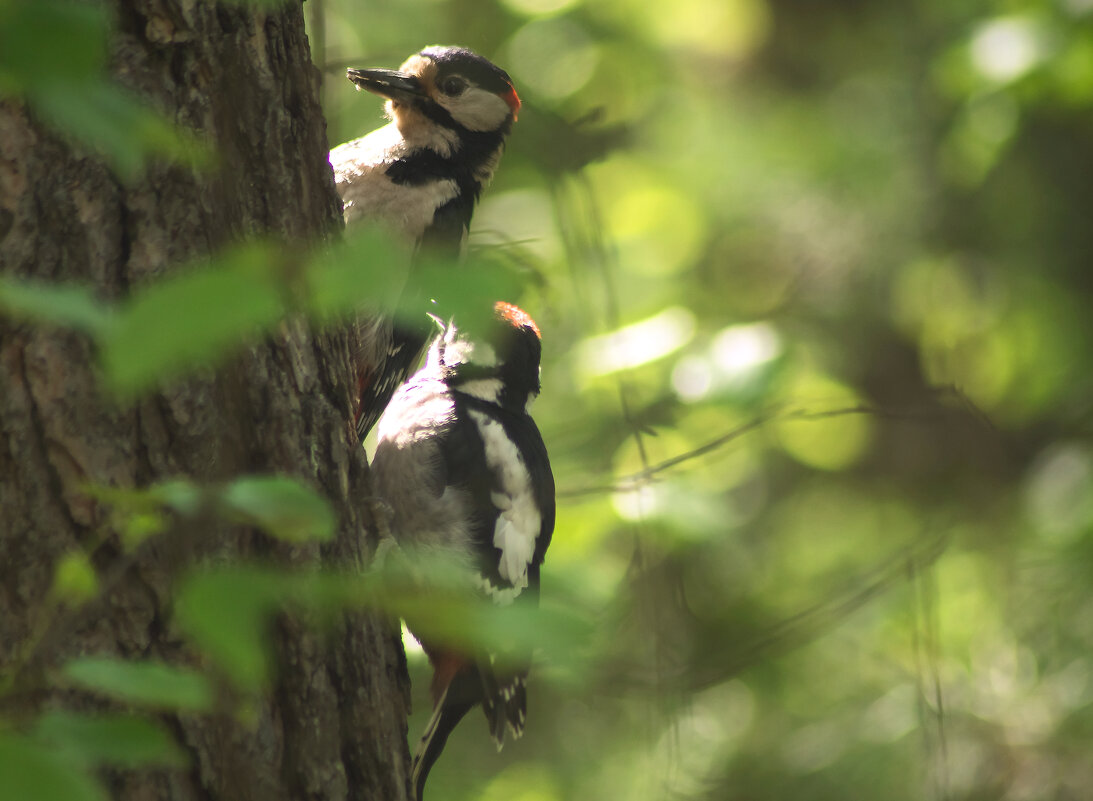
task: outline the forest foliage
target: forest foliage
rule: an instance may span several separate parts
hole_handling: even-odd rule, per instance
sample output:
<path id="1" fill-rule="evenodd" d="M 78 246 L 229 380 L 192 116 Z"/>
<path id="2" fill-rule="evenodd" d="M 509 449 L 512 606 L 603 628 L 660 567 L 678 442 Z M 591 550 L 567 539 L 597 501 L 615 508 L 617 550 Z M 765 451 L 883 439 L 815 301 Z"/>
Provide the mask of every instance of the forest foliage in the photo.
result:
<path id="1" fill-rule="evenodd" d="M 1090 266 L 1093 255 L 1093 4 L 1087 0 L 800 4 L 779 0 L 681 0 L 667 5 L 618 0 L 411 0 L 395 3 L 307 0 L 314 57 L 321 70 L 331 146 L 381 125 L 381 102 L 343 80 L 345 66 L 393 66 L 428 43 L 463 43 L 510 71 L 524 104 L 496 178 L 475 217 L 471 257 L 480 292 L 504 292 L 534 315 L 544 334 L 543 394 L 535 407 L 560 487 L 557 530 L 545 565 L 543 620 L 506 619 L 454 595 L 435 629 L 462 640 L 531 637 L 539 647 L 526 737 L 497 756 L 475 715 L 456 732 L 431 778 L 431 793 L 448 799 L 1082 798 L 1093 783 L 1093 595 L 1093 448 L 1089 446 Z M 105 389 L 120 403 L 224 358 L 291 319 L 332 325 L 384 286 L 388 245 L 370 232 L 308 252 L 267 241 L 243 243 L 113 304 L 84 287 L 40 285 L 2 276 L 0 310 L 36 323 L 78 328 L 98 343 Z M 217 670 L 82 658 L 51 677 L 143 709 L 211 710 L 219 680 L 259 693 L 270 677 L 261 621 L 287 601 L 321 619 L 349 605 L 377 605 L 396 615 L 419 615 L 406 574 L 300 576 L 247 565 L 194 572 L 178 600 L 179 623 Z M 23 99 L 44 121 L 107 158 L 123 180 L 150 158 L 183 159 L 195 169 L 216 169 L 215 157 L 105 77 L 109 16 L 93 3 L 0 2 L 0 92 Z M 0 776 L 19 764 L 28 786 L 0 786 L 0 798 L 102 798 L 93 765 L 174 765 L 181 758 L 168 735 L 135 711 L 94 719 L 53 712 L 0 730 Z M 116 510 L 115 530 L 131 550 L 190 515 L 219 514 L 292 541 L 330 533 L 329 508 L 306 487 L 275 477 L 242 477 L 227 486 L 201 487 L 180 479 L 144 489 L 87 488 Z M 42 625 L 101 590 L 86 553 L 62 560 Z M 423 726 L 427 695 L 416 689 L 412 734 Z M 424 658 L 410 651 L 415 689 L 426 685 Z"/>

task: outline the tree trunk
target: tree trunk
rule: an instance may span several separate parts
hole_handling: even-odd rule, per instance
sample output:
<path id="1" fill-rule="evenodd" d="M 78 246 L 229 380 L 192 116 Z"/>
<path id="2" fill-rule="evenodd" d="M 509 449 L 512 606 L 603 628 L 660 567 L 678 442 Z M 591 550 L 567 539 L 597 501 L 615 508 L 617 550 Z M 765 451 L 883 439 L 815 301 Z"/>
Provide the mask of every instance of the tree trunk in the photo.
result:
<path id="1" fill-rule="evenodd" d="M 59 556 L 99 541 L 110 524 L 107 510 L 80 492 L 85 483 L 139 488 L 175 475 L 213 482 L 245 472 L 295 475 L 330 499 L 340 519 L 338 539 L 331 545 L 289 547 L 222 523 L 211 522 L 199 539 L 166 534 L 128 563 L 111 535 L 94 552 L 100 576 L 127 565 L 67 626 L 52 626 L 35 652 L 34 674 L 89 653 L 190 662 L 196 658 L 172 624 L 170 602 L 178 570 L 215 550 L 217 557 L 272 559 L 300 566 L 358 566 L 367 559 L 367 464 L 350 430 L 348 344 L 343 334 L 316 335 L 287 323 L 279 336 L 248 350 L 223 371 L 180 382 L 125 409 L 101 392 L 91 343 L 80 334 L 0 320 L 0 667 L 9 665 L 37 627 Z M 119 299 L 187 259 L 256 233 L 315 243 L 340 229 L 340 210 L 327 157 L 325 126 L 299 4 L 270 10 L 189 0 L 117 0 L 111 66 L 116 77 L 169 117 L 209 142 L 217 154 L 216 168 L 201 172 L 178 166 L 151 166 L 140 180 L 122 185 L 99 160 L 72 148 L 15 103 L 0 104 L 0 264 L 7 275 L 94 284 L 105 298 Z M 230 715 L 185 715 L 165 718 L 192 759 L 188 771 L 119 772 L 110 776 L 112 795 L 122 799 L 403 799 L 407 797 L 407 680 L 400 641 L 382 620 L 362 613 L 348 616 L 337 631 L 320 633 L 287 616 L 277 624 L 277 684 L 249 721 Z M 64 696 L 68 708 L 101 703 L 69 693 Z M 36 706 L 60 703 L 47 687 L 33 699 Z"/>

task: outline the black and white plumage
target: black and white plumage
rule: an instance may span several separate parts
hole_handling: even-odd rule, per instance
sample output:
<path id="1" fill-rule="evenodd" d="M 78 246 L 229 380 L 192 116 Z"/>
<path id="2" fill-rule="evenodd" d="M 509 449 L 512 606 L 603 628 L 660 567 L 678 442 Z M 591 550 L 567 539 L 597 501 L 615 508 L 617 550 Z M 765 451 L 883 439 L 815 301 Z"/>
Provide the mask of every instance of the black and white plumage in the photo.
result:
<path id="1" fill-rule="evenodd" d="M 460 254 L 479 195 L 492 178 L 521 103 L 506 72 L 465 48 L 433 46 L 408 58 L 397 71 L 382 69 L 349 69 L 346 76 L 358 87 L 386 98 L 385 111 L 392 122 L 365 136 L 334 148 L 329 154 L 347 225 L 365 221 L 377 223 L 411 246 L 454 258 Z M 412 268 L 403 291 L 403 307 L 411 312 L 408 320 L 397 324 L 385 316 L 364 320 L 358 327 L 358 396 L 355 425 L 362 440 L 378 419 L 391 396 L 412 371 L 429 336 L 427 288 L 416 284 Z"/>
<path id="2" fill-rule="evenodd" d="M 449 557 L 486 597 L 499 604 L 538 603 L 540 568 L 553 532 L 555 516 L 554 482 L 545 445 L 528 407 L 540 391 L 539 369 L 541 345 L 538 329 L 527 314 L 508 303 L 496 303 L 494 315 L 484 329 L 471 336 L 450 324 L 431 346 L 426 365 L 397 391 L 380 421 L 373 473 L 376 489 L 390 509 L 392 534 L 405 550 L 422 549 Z M 489 654 L 463 654 L 422 642 L 434 668 L 433 689 L 434 710 L 413 760 L 413 784 L 419 801 L 429 771 L 457 723 L 474 705 L 482 704 L 492 736 L 500 749 L 507 730 L 517 737 L 522 733 L 526 715 L 526 681 L 531 654 L 521 656 L 516 667 L 497 669 Z"/>

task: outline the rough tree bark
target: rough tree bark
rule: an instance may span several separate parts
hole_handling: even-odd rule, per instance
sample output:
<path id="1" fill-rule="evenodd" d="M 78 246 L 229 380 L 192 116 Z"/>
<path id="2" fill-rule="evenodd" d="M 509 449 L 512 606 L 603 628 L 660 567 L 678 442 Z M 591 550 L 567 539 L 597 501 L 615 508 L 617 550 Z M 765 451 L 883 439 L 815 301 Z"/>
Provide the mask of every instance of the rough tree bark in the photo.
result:
<path id="1" fill-rule="evenodd" d="M 195 658 L 171 624 L 170 599 L 179 568 L 207 554 L 272 558 L 297 565 L 360 564 L 367 556 L 367 465 L 349 430 L 348 342 L 338 335 L 317 336 L 293 325 L 215 374 L 179 382 L 127 409 L 113 404 L 100 392 L 91 344 L 80 335 L 0 321 L 0 668 L 9 662 L 34 625 L 59 555 L 92 541 L 107 523 L 105 510 L 80 493 L 83 482 L 137 488 L 174 475 L 212 482 L 242 473 L 281 473 L 301 477 L 333 502 L 341 522 L 333 546 L 290 548 L 215 522 L 198 543 L 176 536 L 145 550 L 68 629 L 47 635 L 32 667 L 36 673 L 78 654 L 100 653 L 188 662 Z M 328 163 L 325 129 L 299 3 L 272 10 L 193 0 L 116 0 L 112 68 L 119 80 L 214 146 L 219 167 L 205 173 L 178 166 L 154 166 L 137 182 L 122 185 L 98 159 L 72 149 L 15 103 L 0 104 L 0 264 L 7 275 L 94 283 L 105 298 L 120 298 L 182 262 L 249 235 L 266 232 L 297 241 L 317 241 L 340 228 L 340 209 Z M 118 799 L 402 799 L 407 797 L 406 680 L 401 644 L 382 622 L 362 614 L 351 616 L 332 637 L 287 618 L 278 625 L 278 682 L 251 724 L 228 715 L 171 717 L 167 721 L 192 758 L 191 770 L 112 774 L 111 791 Z M 120 547 L 109 540 L 95 552 L 96 566 L 104 573 L 119 561 Z M 64 703 L 78 708 L 93 701 L 68 693 Z M 57 703 L 46 692 L 35 704 Z"/>

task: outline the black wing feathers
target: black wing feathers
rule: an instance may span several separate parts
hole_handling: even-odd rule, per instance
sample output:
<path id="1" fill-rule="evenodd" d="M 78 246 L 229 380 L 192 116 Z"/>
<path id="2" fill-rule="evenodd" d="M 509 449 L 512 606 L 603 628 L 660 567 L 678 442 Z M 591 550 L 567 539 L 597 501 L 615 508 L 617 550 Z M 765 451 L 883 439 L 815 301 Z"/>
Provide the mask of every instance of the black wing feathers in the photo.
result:
<path id="1" fill-rule="evenodd" d="M 474 208 L 475 197 L 461 193 L 440 207 L 435 211 L 432 223 L 423 232 L 421 243 L 423 251 L 456 257 L 460 254 L 464 237 L 469 228 Z"/>
<path id="2" fill-rule="evenodd" d="M 428 338 L 428 327 L 424 324 L 418 326 L 396 323 L 392 328 L 390 345 L 384 362 L 376 367 L 370 380 L 360 389 L 359 414 L 356 425 L 359 439 L 362 443 L 381 416 L 397 390 L 408 378 L 419 360 Z"/>

